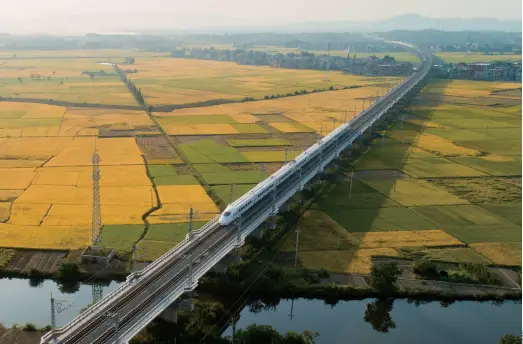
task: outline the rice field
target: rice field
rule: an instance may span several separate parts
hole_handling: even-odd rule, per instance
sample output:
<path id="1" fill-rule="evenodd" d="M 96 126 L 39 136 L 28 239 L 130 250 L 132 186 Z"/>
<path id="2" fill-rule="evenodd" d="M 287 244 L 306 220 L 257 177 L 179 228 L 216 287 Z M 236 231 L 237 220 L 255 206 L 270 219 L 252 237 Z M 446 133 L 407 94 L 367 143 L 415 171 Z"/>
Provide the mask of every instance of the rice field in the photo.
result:
<path id="1" fill-rule="evenodd" d="M 100 191 L 103 245 L 126 253 L 136 243 L 143 260 L 153 260 L 183 240 L 188 230 L 189 211 L 192 207 L 195 229 L 216 216 L 220 211 L 207 192 L 229 204 L 231 184 L 235 184 L 232 199 L 238 198 L 284 163 L 300 154 L 306 147 L 357 115 L 380 91 L 399 80 L 353 76 L 335 72 L 325 73 L 246 66 L 223 62 L 175 59 L 137 52 L 136 73 L 128 74 L 150 105 L 186 104 L 220 99 L 236 100 L 333 86 L 339 90 L 272 99 L 152 112 L 151 117 L 144 111 L 0 101 L 0 247 L 47 249 L 80 249 L 90 244 L 92 209 L 92 154 L 95 148 L 101 157 Z M 521 93 L 508 91 L 514 84 L 459 81 L 434 81 L 423 90 L 419 102 L 405 112 L 407 116 L 403 124 L 396 124 L 346 171 L 390 170 L 405 174 L 405 180 L 386 173 L 380 178 L 355 179 L 351 187 L 345 177 L 302 220 L 299 259 L 307 267 L 343 272 L 369 273 L 373 255 L 399 256 L 405 246 L 441 260 L 488 261 L 501 264 L 513 264 L 518 252 L 510 249 L 510 243 L 521 242 L 521 187 L 504 181 L 504 177 L 521 177 Z M 57 59 L 39 59 L 48 53 L 27 51 L 30 60 L 10 59 L 0 67 L 0 94 L 8 96 L 92 104 L 137 105 L 111 66 L 95 64 L 100 61 L 121 63 L 121 52 L 109 51 L 88 53 L 82 58 L 67 50 Z M 89 78 L 83 71 L 105 71 L 106 75 Z M 501 249 L 511 253 L 503 257 Z"/>
<path id="2" fill-rule="evenodd" d="M 64 101 L 74 103 L 106 104 L 121 105 L 136 105 L 135 100 L 120 79 L 115 73 L 112 66 L 99 64 L 101 62 L 108 62 L 95 58 L 84 58 L 80 59 L 70 58 L 62 59 L 16 59 L 4 60 L 0 67 L 0 92 L 3 96 L 15 98 L 27 98 L 47 100 Z M 93 78 L 81 73 L 86 72 L 101 72 L 105 74 Z"/>
<path id="3" fill-rule="evenodd" d="M 250 66 L 227 62 L 186 59 L 160 58 L 138 60 L 133 66 L 139 71 L 132 75 L 133 82 L 141 89 L 145 99 L 149 104 L 156 105 L 196 103 L 206 101 L 220 99 L 240 100 L 246 97 L 253 97 L 261 100 L 266 96 L 281 94 L 293 93 L 298 90 L 326 89 L 330 87 L 341 88 L 348 86 L 364 86 L 374 83 L 369 78 L 349 75 L 338 72 L 329 72 L 326 81 L 324 72 L 282 69 L 263 66 Z"/>
<path id="4" fill-rule="evenodd" d="M 306 267 L 319 270 L 323 268 L 336 272 L 369 273 L 372 263 L 372 256 L 400 256 L 412 259 L 425 259 L 453 262 L 469 262 L 521 266 L 521 184 L 510 181 L 521 177 L 521 92 L 504 92 L 521 86 L 511 83 L 498 83 L 452 80 L 435 80 L 427 85 L 405 113 L 385 131 L 385 137 L 372 142 L 370 149 L 357 159 L 344 173 L 347 178 L 337 181 L 330 192 L 316 203 L 312 218 L 301 220 L 299 260 Z M 350 183 L 351 170 L 357 171 L 355 180 Z M 293 240 L 284 249 L 292 251 Z"/>

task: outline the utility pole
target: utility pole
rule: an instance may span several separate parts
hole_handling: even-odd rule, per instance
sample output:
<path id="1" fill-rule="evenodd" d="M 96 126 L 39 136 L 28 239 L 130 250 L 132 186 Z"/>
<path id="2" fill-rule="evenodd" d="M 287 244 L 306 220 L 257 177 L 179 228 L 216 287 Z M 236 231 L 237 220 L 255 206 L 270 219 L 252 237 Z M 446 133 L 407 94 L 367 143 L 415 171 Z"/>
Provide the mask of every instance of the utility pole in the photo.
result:
<path id="1" fill-rule="evenodd" d="M 54 343 L 58 343 L 56 336 L 56 334 L 54 330 L 56 329 L 56 313 L 60 313 L 68 309 L 72 306 L 74 302 L 70 302 L 65 300 L 57 300 L 53 298 L 52 293 L 51 295 L 51 321 L 52 333 L 53 341 Z"/>
<path id="2" fill-rule="evenodd" d="M 193 208 L 191 207 L 189 211 L 189 238 L 192 239 L 193 237 L 193 229 L 192 231 L 193 225 Z"/>
<path id="3" fill-rule="evenodd" d="M 98 153 L 96 149 L 95 149 L 92 156 L 93 169 L 92 173 L 93 187 L 93 198 L 92 221 L 92 240 L 91 244 L 93 248 L 98 248 L 100 239 L 101 229 L 102 225 L 101 224 L 100 197 L 99 189 L 100 171 L 99 166 L 100 158 Z"/>
<path id="4" fill-rule="evenodd" d="M 286 146 L 284 149 L 284 163 L 287 163 L 287 159 L 288 149 Z"/>
<path id="5" fill-rule="evenodd" d="M 353 182 L 354 170 L 352 170 L 351 175 L 350 183 L 349 194 L 349 200 L 351 199 L 352 189 Z"/>
<path id="6" fill-rule="evenodd" d="M 136 257 L 137 259 L 136 254 L 137 256 L 136 249 L 136 244 L 133 244 L 132 249 L 132 262 L 131 271 L 134 272 L 136 271 Z"/>
<path id="7" fill-rule="evenodd" d="M 291 320 L 294 318 L 293 309 L 294 303 L 294 299 L 291 299 L 291 308 L 290 312 L 289 317 Z"/>
<path id="8" fill-rule="evenodd" d="M 297 267 L 298 259 L 298 255 L 299 239 L 299 235 L 300 229 L 298 226 L 296 233 L 296 244 L 295 255 L 295 259 L 294 266 Z"/>
<path id="9" fill-rule="evenodd" d="M 336 118 L 333 118 L 333 129 L 332 130 L 334 131 L 336 127 Z"/>
<path id="10" fill-rule="evenodd" d="M 229 204 L 232 204 L 233 202 L 234 186 L 236 185 L 233 183 L 231 184 L 230 185 L 230 200 Z"/>
<path id="11" fill-rule="evenodd" d="M 260 182 L 263 181 L 264 177 L 264 164 L 262 163 L 260 163 Z"/>
<path id="12" fill-rule="evenodd" d="M 51 325 L 53 333 L 52 338 L 53 336 L 53 342 L 55 342 L 56 344 L 57 340 L 56 335 L 54 331 L 56 327 L 56 323 L 55 306 L 55 300 L 53 297 L 51 292 Z"/>
<path id="13" fill-rule="evenodd" d="M 103 289 L 102 285 L 96 283 L 92 285 L 92 299 L 93 305 L 100 301 L 102 299 L 103 293 Z"/>

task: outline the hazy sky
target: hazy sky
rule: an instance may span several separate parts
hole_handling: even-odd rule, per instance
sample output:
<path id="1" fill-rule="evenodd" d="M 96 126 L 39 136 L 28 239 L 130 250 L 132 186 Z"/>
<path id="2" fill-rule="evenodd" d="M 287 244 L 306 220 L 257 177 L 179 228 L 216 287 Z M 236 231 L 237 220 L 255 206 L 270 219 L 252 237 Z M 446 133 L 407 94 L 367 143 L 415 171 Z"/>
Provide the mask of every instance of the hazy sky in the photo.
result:
<path id="1" fill-rule="evenodd" d="M 256 25 L 263 24 L 281 24 L 292 21 L 359 20 L 380 19 L 407 13 L 416 13 L 432 17 L 486 17 L 504 19 L 521 19 L 522 9 L 521 0 L 389 0 L 266 0 L 245 0 L 0 0 L 0 21 L 4 21 L 4 26 L 10 24 L 18 26 L 22 24 L 31 26 L 32 21 L 37 20 L 40 26 L 42 19 L 55 14 L 105 13 L 119 11 L 135 13 L 150 12 L 173 13 L 173 20 L 178 20 L 181 26 L 221 25 L 230 21 L 244 22 Z"/>

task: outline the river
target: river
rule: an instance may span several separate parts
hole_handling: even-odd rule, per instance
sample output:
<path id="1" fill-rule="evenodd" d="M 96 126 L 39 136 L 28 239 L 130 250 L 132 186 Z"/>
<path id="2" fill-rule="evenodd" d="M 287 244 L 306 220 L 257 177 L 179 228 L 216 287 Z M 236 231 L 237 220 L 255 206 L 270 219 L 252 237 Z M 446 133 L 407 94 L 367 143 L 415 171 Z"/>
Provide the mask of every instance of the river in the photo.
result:
<path id="1" fill-rule="evenodd" d="M 14 324 L 23 325 L 27 323 L 32 323 L 39 327 L 43 327 L 47 325 L 51 324 L 51 307 L 50 299 L 52 294 L 56 300 L 65 301 L 61 304 L 67 305 L 66 309 L 56 313 L 56 319 L 58 327 L 64 325 L 78 315 L 80 311 L 91 303 L 93 298 L 92 286 L 88 285 L 80 285 L 79 290 L 72 294 L 62 293 L 59 289 L 58 285 L 53 280 L 45 280 L 37 287 L 30 287 L 28 279 L 9 279 L 5 278 L 0 280 L 0 322 L 7 326 L 11 326 Z M 111 282 L 110 286 L 103 287 L 103 295 L 107 294 L 118 286 L 118 282 Z"/>
<path id="2" fill-rule="evenodd" d="M 261 308 L 256 312 L 248 308 L 244 309 L 237 324 L 236 329 L 244 328 L 253 323 L 271 325 L 280 332 L 312 330 L 319 333 L 316 344 L 375 343 L 389 343 L 393 344 L 414 343 L 430 344 L 434 343 L 458 344 L 497 343 L 504 334 L 521 334 L 521 303 L 508 301 L 498 305 L 490 302 L 476 302 L 464 301 L 456 302 L 444 307 L 437 301 L 418 305 L 402 300 L 391 302 L 378 302 L 372 299 L 339 302 L 334 306 L 327 305 L 321 300 L 298 299 L 293 301 L 284 299 L 276 306 L 270 309 Z M 0 279 L 0 321 L 6 326 L 31 322 L 40 327 L 50 324 L 50 299 L 52 292 L 54 299 L 73 302 L 69 308 L 56 314 L 57 326 L 64 325 L 78 314 L 81 310 L 92 302 L 92 286 L 82 284 L 74 294 L 63 294 L 54 281 L 47 280 L 37 287 L 31 287 L 27 279 Z M 104 295 L 115 289 L 119 283 L 113 282 L 102 289 Z M 232 329 L 228 328 L 223 335 L 231 335 Z"/>
<path id="3" fill-rule="evenodd" d="M 416 305 L 405 300 L 396 300 L 392 303 L 378 302 L 372 299 L 340 302 L 333 307 L 320 300 L 297 299 L 293 301 L 284 299 L 272 310 L 265 309 L 258 313 L 254 313 L 247 308 L 242 311 L 235 329 L 245 328 L 252 323 L 271 325 L 281 333 L 289 331 L 301 332 L 308 330 L 319 332 L 316 344 L 376 343 L 399 344 L 409 343 L 438 344 L 472 344 L 487 343 L 497 344 L 502 336 L 506 334 L 521 335 L 522 317 L 521 304 L 513 301 L 506 301 L 499 305 L 488 302 L 459 301 L 444 307 L 438 302 Z M 229 327 L 224 334 L 230 336 L 233 330 Z M 366 314 L 371 322 L 364 320 Z"/>

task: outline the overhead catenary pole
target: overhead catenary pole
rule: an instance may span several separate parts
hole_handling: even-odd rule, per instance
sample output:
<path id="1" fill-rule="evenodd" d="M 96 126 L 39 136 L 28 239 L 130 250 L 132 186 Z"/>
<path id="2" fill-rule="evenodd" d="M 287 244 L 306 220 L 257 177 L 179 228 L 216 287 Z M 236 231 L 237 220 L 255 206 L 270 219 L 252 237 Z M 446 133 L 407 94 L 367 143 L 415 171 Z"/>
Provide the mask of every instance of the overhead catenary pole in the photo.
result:
<path id="1" fill-rule="evenodd" d="M 351 199 L 352 189 L 353 182 L 354 170 L 352 170 L 351 175 L 350 183 L 349 192 L 349 200 Z"/>
<path id="2" fill-rule="evenodd" d="M 300 229 L 298 226 L 296 233 L 296 238 L 295 259 L 294 266 L 297 267 L 298 260 L 298 256 L 299 238 Z"/>
<path id="3" fill-rule="evenodd" d="M 235 184 L 233 183 L 231 184 L 230 185 L 230 195 L 229 204 L 232 204 L 233 202 L 234 188 Z"/>
<path id="4" fill-rule="evenodd" d="M 52 295 L 52 292 L 51 294 L 51 325 L 53 333 L 52 338 L 53 336 L 53 342 L 56 342 L 56 334 L 54 330 L 55 330 L 56 326 L 56 322 L 55 305 L 55 300 Z"/>
<path id="5" fill-rule="evenodd" d="M 189 238 L 192 239 L 193 237 L 193 217 L 194 213 L 193 212 L 193 208 L 191 207 L 189 211 Z"/>

